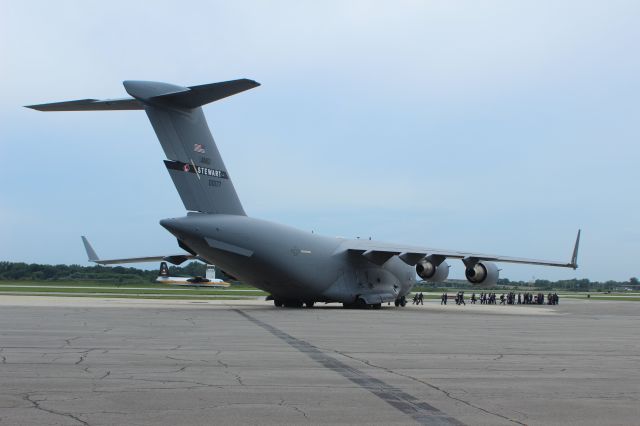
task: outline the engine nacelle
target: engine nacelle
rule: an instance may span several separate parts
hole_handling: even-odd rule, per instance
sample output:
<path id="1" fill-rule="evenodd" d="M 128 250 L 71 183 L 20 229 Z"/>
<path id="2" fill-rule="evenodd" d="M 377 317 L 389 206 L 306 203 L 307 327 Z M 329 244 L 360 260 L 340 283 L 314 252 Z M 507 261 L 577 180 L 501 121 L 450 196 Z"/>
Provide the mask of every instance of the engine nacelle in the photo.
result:
<path id="1" fill-rule="evenodd" d="M 450 266 L 445 262 L 439 259 L 435 259 L 431 255 L 419 261 L 416 265 L 416 272 L 424 281 L 438 282 L 442 282 L 446 280 L 448 276 Z M 437 261 L 440 260 L 440 263 Z"/>
<path id="2" fill-rule="evenodd" d="M 496 285 L 499 277 L 499 268 L 492 262 L 483 261 L 477 263 L 474 265 L 466 268 L 465 275 L 468 281 L 473 284 L 492 285 Z"/>

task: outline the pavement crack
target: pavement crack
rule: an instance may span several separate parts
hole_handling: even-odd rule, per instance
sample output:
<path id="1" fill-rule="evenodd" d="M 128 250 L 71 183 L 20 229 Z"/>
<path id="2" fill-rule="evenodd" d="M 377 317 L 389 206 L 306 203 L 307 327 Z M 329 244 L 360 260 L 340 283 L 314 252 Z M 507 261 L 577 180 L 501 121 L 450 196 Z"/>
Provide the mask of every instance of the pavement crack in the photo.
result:
<path id="1" fill-rule="evenodd" d="M 60 416 L 66 417 L 76 422 L 86 426 L 90 426 L 89 423 L 70 413 L 63 412 L 43 407 L 40 403 L 46 401 L 46 399 L 38 400 L 39 399 L 34 399 L 31 393 L 27 393 L 22 395 L 22 400 L 29 402 L 32 406 L 32 408 L 48 413 L 53 414 Z"/>
<path id="2" fill-rule="evenodd" d="M 290 405 L 286 405 L 291 408 L 297 412 L 303 415 L 304 418 L 308 419 L 308 417 L 307 413 L 298 407 L 296 406 Z"/>
<path id="3" fill-rule="evenodd" d="M 235 373 L 234 372 L 234 377 L 237 382 L 242 386 L 245 386 L 245 382 L 244 384 L 243 380 L 239 374 Z"/>
<path id="4" fill-rule="evenodd" d="M 307 413 L 298 407 L 294 405 L 291 405 L 287 404 L 285 400 L 281 399 L 277 404 L 278 406 L 290 408 L 302 415 L 305 419 L 309 418 Z"/>
<path id="5" fill-rule="evenodd" d="M 188 359 L 178 358 L 167 355 L 165 358 L 177 361 L 183 361 L 192 362 L 195 360 Z"/>
<path id="6" fill-rule="evenodd" d="M 75 362 L 75 365 L 78 365 L 82 363 L 86 358 L 91 351 L 96 350 L 93 348 L 84 351 L 80 353 L 80 357 L 78 361 Z"/>
<path id="7" fill-rule="evenodd" d="M 493 361 L 497 361 L 503 358 L 504 356 L 503 354 L 499 354 L 496 358 L 493 359 Z"/>
<path id="8" fill-rule="evenodd" d="M 476 405 L 468 401 L 452 395 L 451 393 L 439 387 L 428 382 L 406 374 L 401 373 L 391 369 L 374 364 L 367 360 L 364 360 L 340 351 L 335 351 L 336 353 L 356 361 L 363 363 L 368 366 L 385 371 L 385 372 L 409 379 L 427 386 L 440 392 L 448 398 L 457 401 L 470 407 L 479 410 L 483 412 L 523 426 L 527 426 L 526 424 L 498 413 L 491 411 Z"/>
<path id="9" fill-rule="evenodd" d="M 65 346 L 71 346 L 71 342 L 81 337 L 79 336 L 75 336 L 67 339 L 64 339 L 65 343 L 64 347 Z"/>
<path id="10" fill-rule="evenodd" d="M 99 377 L 99 380 L 105 379 L 107 377 L 111 374 L 111 371 L 110 370 L 106 372 L 103 376 Z"/>
<path id="11" fill-rule="evenodd" d="M 200 388 L 204 387 L 217 388 L 221 389 L 220 385 L 217 385 L 195 381 L 187 380 L 177 380 L 157 379 L 159 380 L 153 379 L 130 378 L 130 380 L 146 382 L 166 384 L 169 383 L 182 383 L 192 385 L 187 388 Z M 168 388 L 145 388 L 148 389 L 156 389 L 165 390 Z"/>

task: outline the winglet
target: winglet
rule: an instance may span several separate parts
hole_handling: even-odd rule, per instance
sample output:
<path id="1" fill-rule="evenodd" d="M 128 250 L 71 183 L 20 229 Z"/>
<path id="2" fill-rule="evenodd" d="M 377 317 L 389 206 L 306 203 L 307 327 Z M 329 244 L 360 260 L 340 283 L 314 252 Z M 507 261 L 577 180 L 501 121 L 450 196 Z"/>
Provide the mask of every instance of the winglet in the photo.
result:
<path id="1" fill-rule="evenodd" d="M 579 228 L 577 235 L 571 260 L 570 265 L 574 270 L 578 268 L 577 260 L 580 240 L 581 231 Z"/>
<path id="2" fill-rule="evenodd" d="M 95 251 L 85 236 L 81 236 L 88 258 L 88 261 L 93 262 L 98 262 L 99 258 Z"/>

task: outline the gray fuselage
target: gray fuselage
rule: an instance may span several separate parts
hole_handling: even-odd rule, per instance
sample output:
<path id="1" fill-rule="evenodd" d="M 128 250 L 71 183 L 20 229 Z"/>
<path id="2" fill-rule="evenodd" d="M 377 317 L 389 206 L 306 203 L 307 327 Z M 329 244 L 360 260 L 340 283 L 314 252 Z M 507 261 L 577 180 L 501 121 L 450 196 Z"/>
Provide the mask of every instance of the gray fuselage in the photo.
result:
<path id="1" fill-rule="evenodd" d="M 282 300 L 353 303 L 359 296 L 369 303 L 389 302 L 406 295 L 416 282 L 415 269 L 394 256 L 381 266 L 373 263 L 361 256 L 349 252 L 344 246 L 350 240 L 323 236 L 274 223 L 245 216 L 217 214 L 191 213 L 185 217 L 162 220 L 160 223 L 200 257 L 218 266 L 226 272 L 242 281 L 261 289 Z"/>

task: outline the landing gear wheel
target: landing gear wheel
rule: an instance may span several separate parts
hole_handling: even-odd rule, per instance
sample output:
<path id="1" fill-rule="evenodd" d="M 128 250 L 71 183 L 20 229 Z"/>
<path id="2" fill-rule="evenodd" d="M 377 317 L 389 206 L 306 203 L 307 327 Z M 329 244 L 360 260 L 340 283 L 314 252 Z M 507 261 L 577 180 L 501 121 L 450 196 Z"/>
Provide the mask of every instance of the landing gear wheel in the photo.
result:
<path id="1" fill-rule="evenodd" d="M 364 299 L 359 297 L 359 298 L 356 299 L 355 303 L 355 307 L 358 309 L 365 309 L 369 307 Z"/>
<path id="2" fill-rule="evenodd" d="M 282 301 L 278 299 L 274 299 L 274 305 L 277 307 L 281 307 L 283 306 L 283 302 Z"/>
<path id="3" fill-rule="evenodd" d="M 397 299 L 394 301 L 394 304 L 397 308 L 400 304 L 399 299 Z"/>
<path id="4" fill-rule="evenodd" d="M 313 301 L 307 301 L 309 302 L 305 302 L 306 309 L 307 308 L 311 308 L 313 307 L 315 302 Z"/>
<path id="5" fill-rule="evenodd" d="M 290 308 L 300 308 L 303 306 L 303 302 L 301 301 L 291 300 L 293 301 L 286 301 L 284 302 L 284 306 Z"/>
<path id="6" fill-rule="evenodd" d="M 381 303 L 378 303 L 370 305 L 372 309 L 381 309 Z"/>
<path id="7" fill-rule="evenodd" d="M 402 296 L 400 299 L 399 303 L 401 307 L 405 307 L 407 302 L 405 296 Z"/>

